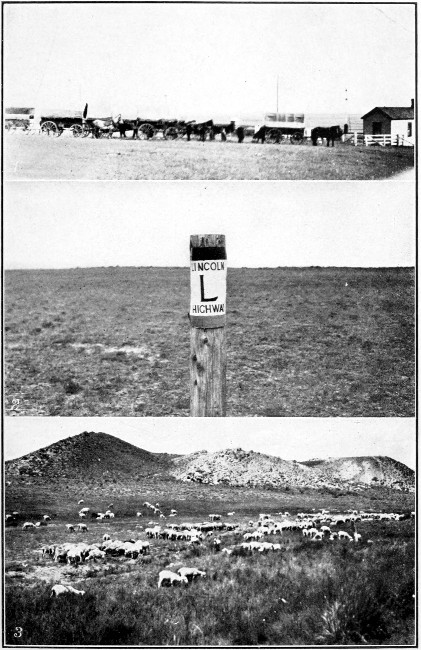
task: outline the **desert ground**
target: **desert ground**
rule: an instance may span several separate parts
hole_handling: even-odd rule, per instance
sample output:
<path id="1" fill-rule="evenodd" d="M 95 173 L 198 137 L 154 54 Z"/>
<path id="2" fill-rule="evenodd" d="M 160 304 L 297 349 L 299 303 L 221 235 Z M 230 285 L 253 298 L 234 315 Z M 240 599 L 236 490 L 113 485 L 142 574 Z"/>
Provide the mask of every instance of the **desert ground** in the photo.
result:
<path id="1" fill-rule="evenodd" d="M 412 645 L 414 640 L 414 523 L 410 516 L 414 495 L 374 487 L 358 493 L 305 490 L 274 491 L 161 482 L 152 478 L 133 482 L 93 484 L 69 479 L 53 484 L 33 480 L 29 486 L 16 480 L 6 491 L 6 512 L 18 511 L 17 520 L 5 528 L 6 558 L 6 640 L 9 645 L 140 645 L 367 645 Z M 357 542 L 330 540 L 313 541 L 297 529 L 265 535 L 264 541 L 280 545 L 263 553 L 242 548 L 245 533 L 258 531 L 260 513 L 270 514 L 277 523 L 296 521 L 298 512 L 315 514 L 328 509 L 330 516 L 351 511 L 401 513 L 402 521 L 383 519 L 356 520 L 361 539 Z M 149 540 L 150 551 L 133 558 L 109 551 L 101 559 L 72 563 L 56 560 L 41 548 L 69 543 L 102 544 L 104 534 L 115 540 Z M 186 522 L 209 522 L 209 513 L 221 513 L 221 522 L 233 526 L 234 530 L 216 529 L 197 543 L 146 536 L 146 527 L 161 526 L 161 531 L 171 523 L 183 528 Z M 175 572 L 183 566 L 196 568 L 207 573 L 189 584 L 158 588 L 158 574 L 166 568 Z M 82 506 L 104 511 L 111 505 L 115 518 L 99 521 L 89 516 L 82 520 L 77 515 Z M 51 596 L 53 584 L 69 585 L 86 593 Z M 46 526 L 25 530 L 21 524 L 41 519 L 45 513 L 52 517 Z M 329 526 L 353 535 L 354 529 L 348 513 L 344 524 Z M 164 520 L 145 506 L 145 502 L 157 503 L 168 519 Z M 67 522 L 75 524 L 85 522 L 88 530 L 74 533 L 66 529 Z M 172 519 L 168 517 L 171 508 L 178 512 Z"/>
<path id="2" fill-rule="evenodd" d="M 307 142 L 301 145 L 281 144 L 253 144 L 250 139 L 239 145 L 235 138 L 229 142 L 206 142 L 179 140 L 169 141 L 162 139 L 147 141 L 135 141 L 130 138 L 121 140 L 116 137 L 111 139 L 73 138 L 67 134 L 57 138 L 36 133 L 32 135 L 14 132 L 5 135 L 4 158 L 5 180 L 22 179 L 37 180 L 41 179 L 124 180 L 229 180 L 369 180 L 393 178 L 406 170 L 414 170 L 414 149 L 404 147 L 356 147 L 350 144 L 336 143 L 335 147 L 313 146 Z"/>
<path id="3" fill-rule="evenodd" d="M 373 416 L 412 416 L 414 412 L 414 273 L 409 269 L 306 268 L 230 269 L 228 275 L 227 358 L 227 416 Z M 5 272 L 6 411 L 9 415 L 112 416 L 189 416 L 189 270 L 180 268 L 112 268 Z"/>

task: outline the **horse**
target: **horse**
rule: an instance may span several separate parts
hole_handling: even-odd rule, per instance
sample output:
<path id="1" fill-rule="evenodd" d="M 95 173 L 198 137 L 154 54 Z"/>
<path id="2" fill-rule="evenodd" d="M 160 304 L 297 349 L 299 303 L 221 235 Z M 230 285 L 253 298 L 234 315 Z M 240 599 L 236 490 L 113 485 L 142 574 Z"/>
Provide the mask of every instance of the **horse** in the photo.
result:
<path id="1" fill-rule="evenodd" d="M 214 125 L 213 120 L 209 120 L 201 123 L 195 123 L 191 124 L 192 128 L 192 133 L 199 138 L 200 141 L 205 142 L 208 132 L 211 136 Z"/>
<path id="2" fill-rule="evenodd" d="M 237 126 L 236 133 L 238 138 L 238 142 L 241 143 L 244 141 L 245 134 L 245 130 L 244 127 L 240 126 L 238 128 Z"/>
<path id="3" fill-rule="evenodd" d="M 139 128 L 141 121 L 138 117 L 136 120 L 131 120 L 125 119 L 121 120 L 121 118 L 115 125 L 120 135 L 120 138 L 126 138 L 126 131 L 133 131 L 132 139 L 139 139 Z"/>
<path id="4" fill-rule="evenodd" d="M 86 122 L 91 127 L 92 131 L 92 138 L 99 138 L 103 135 L 108 134 L 108 137 L 111 138 L 112 134 L 115 130 L 119 130 L 119 125 L 121 121 L 121 113 L 115 118 L 111 117 L 102 119 L 87 119 Z"/>
<path id="5" fill-rule="evenodd" d="M 221 123 L 213 124 L 210 129 L 210 140 L 214 140 L 216 135 L 221 135 L 221 141 L 226 141 L 227 137 L 226 136 L 235 132 L 235 122 L 231 121 L 230 123 Z"/>
<path id="6" fill-rule="evenodd" d="M 265 141 L 267 132 L 270 129 L 264 125 L 262 126 L 256 130 L 253 136 L 253 142 L 257 142 L 261 141 L 262 145 Z"/>
<path id="7" fill-rule="evenodd" d="M 316 127 L 311 130 L 311 138 L 313 146 L 317 146 L 318 138 L 324 139 L 325 137 L 327 143 L 327 147 L 329 147 L 329 143 L 332 142 L 332 146 L 333 148 L 335 139 L 339 139 L 343 134 L 343 132 L 339 125 L 328 127 Z"/>

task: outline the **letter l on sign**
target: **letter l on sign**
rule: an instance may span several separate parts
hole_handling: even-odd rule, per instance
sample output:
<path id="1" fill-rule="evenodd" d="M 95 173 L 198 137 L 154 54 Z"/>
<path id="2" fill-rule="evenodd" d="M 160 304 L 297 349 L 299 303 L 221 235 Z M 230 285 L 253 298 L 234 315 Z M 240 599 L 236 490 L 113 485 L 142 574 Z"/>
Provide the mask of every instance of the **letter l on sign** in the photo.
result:
<path id="1" fill-rule="evenodd" d="M 205 298 L 204 281 L 204 275 L 200 275 L 201 295 L 201 302 L 212 302 L 217 300 L 217 296 L 212 298 Z"/>

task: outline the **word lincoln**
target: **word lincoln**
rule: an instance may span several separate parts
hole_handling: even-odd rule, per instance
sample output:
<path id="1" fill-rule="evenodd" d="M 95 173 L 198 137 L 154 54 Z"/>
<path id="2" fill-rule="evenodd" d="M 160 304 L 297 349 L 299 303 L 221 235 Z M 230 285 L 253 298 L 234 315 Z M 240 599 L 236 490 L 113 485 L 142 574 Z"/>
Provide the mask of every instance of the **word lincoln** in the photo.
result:
<path id="1" fill-rule="evenodd" d="M 221 270 L 225 270 L 225 261 L 205 261 L 201 262 L 191 262 L 191 271 L 198 271 Z"/>

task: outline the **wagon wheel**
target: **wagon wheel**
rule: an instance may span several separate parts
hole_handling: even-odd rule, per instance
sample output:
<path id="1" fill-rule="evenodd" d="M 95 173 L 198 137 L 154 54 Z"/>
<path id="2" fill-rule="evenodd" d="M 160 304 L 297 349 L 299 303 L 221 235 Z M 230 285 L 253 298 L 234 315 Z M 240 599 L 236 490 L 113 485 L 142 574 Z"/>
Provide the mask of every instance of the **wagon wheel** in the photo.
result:
<path id="1" fill-rule="evenodd" d="M 275 129 L 270 129 L 266 134 L 266 139 L 269 143 L 273 143 L 278 144 L 284 139 L 284 136 L 279 130 Z"/>
<path id="2" fill-rule="evenodd" d="M 303 138 L 303 134 L 300 132 L 296 132 L 291 135 L 290 140 L 292 144 L 302 144 L 304 140 Z"/>
<path id="3" fill-rule="evenodd" d="M 58 137 L 61 133 L 56 123 L 52 121 L 46 120 L 48 121 L 43 122 L 40 127 L 42 132 L 45 133 L 50 136 Z"/>
<path id="4" fill-rule="evenodd" d="M 151 124 L 145 123 L 146 124 L 142 124 L 139 128 L 139 137 L 142 139 L 150 140 L 155 134 L 155 130 Z"/>
<path id="5" fill-rule="evenodd" d="M 77 124 L 72 124 L 74 125 L 71 125 L 70 129 L 73 134 L 73 136 L 77 138 L 82 136 L 83 134 L 83 128 L 81 125 Z"/>
<path id="6" fill-rule="evenodd" d="M 89 125 L 85 124 L 83 125 L 82 126 L 82 130 L 81 137 L 85 138 L 92 134 L 92 129 Z"/>
<path id="7" fill-rule="evenodd" d="M 178 136 L 178 131 L 176 127 L 175 126 L 171 126 L 166 129 L 165 128 L 164 135 L 163 133 L 165 139 L 175 140 Z"/>

